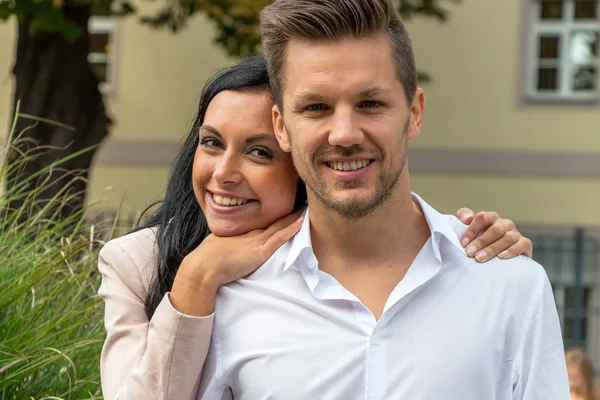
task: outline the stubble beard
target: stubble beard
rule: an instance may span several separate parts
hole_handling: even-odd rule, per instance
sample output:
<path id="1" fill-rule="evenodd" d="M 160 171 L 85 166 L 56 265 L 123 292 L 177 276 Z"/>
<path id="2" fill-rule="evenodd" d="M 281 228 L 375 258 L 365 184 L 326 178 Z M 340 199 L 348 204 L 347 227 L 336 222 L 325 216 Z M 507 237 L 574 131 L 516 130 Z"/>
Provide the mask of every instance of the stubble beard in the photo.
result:
<path id="1" fill-rule="evenodd" d="M 307 187 L 326 208 L 347 219 L 354 221 L 365 217 L 374 212 L 390 199 L 406 165 L 407 153 L 407 130 L 403 134 L 404 147 L 401 161 L 397 168 L 388 173 L 382 170 L 378 177 L 374 194 L 368 198 L 354 198 L 339 200 L 329 194 L 336 190 L 350 190 L 361 186 L 363 181 L 337 182 L 334 187 L 318 176 L 313 175 L 316 179 L 305 179 L 310 177 L 304 175 L 298 170 L 300 175 Z M 341 148 L 333 152 L 327 152 L 328 157 L 334 154 L 347 157 L 359 153 L 360 146 L 359 147 Z M 288 129 L 289 140 L 292 145 L 292 158 L 297 170 L 302 161 L 297 152 Z M 312 159 L 313 171 L 317 171 L 323 164 L 324 154 L 316 154 Z M 378 151 L 375 160 L 383 164 L 383 153 Z"/>

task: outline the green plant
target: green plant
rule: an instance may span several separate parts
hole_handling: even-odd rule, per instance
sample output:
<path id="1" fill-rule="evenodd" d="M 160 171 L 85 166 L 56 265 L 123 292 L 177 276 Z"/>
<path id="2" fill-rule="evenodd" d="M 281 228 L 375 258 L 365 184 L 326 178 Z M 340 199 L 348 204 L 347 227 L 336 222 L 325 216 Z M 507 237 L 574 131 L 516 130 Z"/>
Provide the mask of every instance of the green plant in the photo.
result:
<path id="1" fill-rule="evenodd" d="M 52 199 L 42 199 L 37 196 L 48 185 L 53 185 L 51 170 L 60 168 L 63 159 L 51 164 L 32 175 L 11 184 L 0 200 L 0 399 L 88 399 L 101 398 L 99 371 L 99 361 L 104 332 L 102 320 L 103 305 L 97 294 L 100 278 L 96 267 L 98 250 L 114 229 L 115 225 L 100 227 L 87 222 L 85 208 L 67 217 L 61 217 L 60 208 L 67 203 L 68 187 L 62 187 Z M 19 168 L 19 164 L 8 165 L 4 156 L 0 168 L 0 181 L 11 179 L 13 168 Z M 6 209 L 14 198 L 24 199 L 18 211 Z M 32 148 L 31 153 L 25 154 L 24 161 L 44 152 L 43 148 Z M 37 124 L 50 122 L 26 115 L 19 115 Z M 68 157 L 80 156 L 77 152 Z"/>

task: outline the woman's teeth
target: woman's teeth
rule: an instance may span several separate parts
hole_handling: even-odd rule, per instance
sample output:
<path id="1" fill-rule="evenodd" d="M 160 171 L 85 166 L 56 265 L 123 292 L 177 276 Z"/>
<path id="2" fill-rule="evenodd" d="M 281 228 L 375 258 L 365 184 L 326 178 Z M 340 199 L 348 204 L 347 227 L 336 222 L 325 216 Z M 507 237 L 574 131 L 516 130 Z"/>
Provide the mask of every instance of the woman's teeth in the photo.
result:
<path id="1" fill-rule="evenodd" d="M 224 197 L 219 195 L 213 194 L 212 193 L 213 200 L 214 200 L 216 204 L 223 206 L 237 206 L 242 205 L 247 203 L 249 201 L 246 199 L 234 198 Z"/>
<path id="2" fill-rule="evenodd" d="M 365 167 L 370 164 L 370 160 L 361 160 L 363 161 L 340 162 L 328 162 L 327 165 L 331 168 L 335 170 L 346 171 L 352 171 L 360 169 Z"/>

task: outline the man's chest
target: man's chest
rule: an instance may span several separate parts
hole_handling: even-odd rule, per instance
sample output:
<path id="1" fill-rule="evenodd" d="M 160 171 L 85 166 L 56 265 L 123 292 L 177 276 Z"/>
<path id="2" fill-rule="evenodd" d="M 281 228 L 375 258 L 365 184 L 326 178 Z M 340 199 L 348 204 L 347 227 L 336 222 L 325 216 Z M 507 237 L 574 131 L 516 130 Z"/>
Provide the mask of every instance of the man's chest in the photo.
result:
<path id="1" fill-rule="evenodd" d="M 232 291 L 222 298 L 222 309 L 218 311 L 210 360 L 217 360 L 236 399 L 418 399 L 475 399 L 488 398 L 490 393 L 510 393 L 511 355 L 514 349 L 512 326 L 502 318 L 489 319 L 489 311 L 446 297 L 446 307 L 436 299 L 412 298 L 391 307 L 377 323 L 361 303 L 344 300 L 317 301 L 313 298 L 287 295 L 284 291 L 251 297 Z"/>

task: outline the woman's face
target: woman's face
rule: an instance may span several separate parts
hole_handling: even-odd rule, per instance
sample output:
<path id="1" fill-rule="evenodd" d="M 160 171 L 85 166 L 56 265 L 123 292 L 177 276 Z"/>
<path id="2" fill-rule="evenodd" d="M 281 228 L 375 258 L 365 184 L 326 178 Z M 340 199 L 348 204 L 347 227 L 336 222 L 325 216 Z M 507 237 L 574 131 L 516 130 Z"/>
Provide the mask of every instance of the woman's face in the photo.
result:
<path id="1" fill-rule="evenodd" d="M 271 119 L 271 110 L 272 106 L 270 96 L 266 90 L 259 89 L 245 92 L 235 91 L 223 91 L 214 97 L 207 109 L 203 124 L 199 131 L 199 143 L 195 156 L 193 168 L 193 184 L 195 195 L 207 219 L 209 227 L 213 233 L 219 236 L 232 236 L 242 234 L 252 230 L 266 227 L 279 218 L 291 213 L 294 205 L 298 182 L 298 176 L 293 164 L 291 156 L 280 148 L 275 136 Z"/>
<path id="2" fill-rule="evenodd" d="M 571 392 L 579 393 L 580 392 L 583 379 L 579 366 L 573 363 L 567 363 L 568 378 Z"/>

